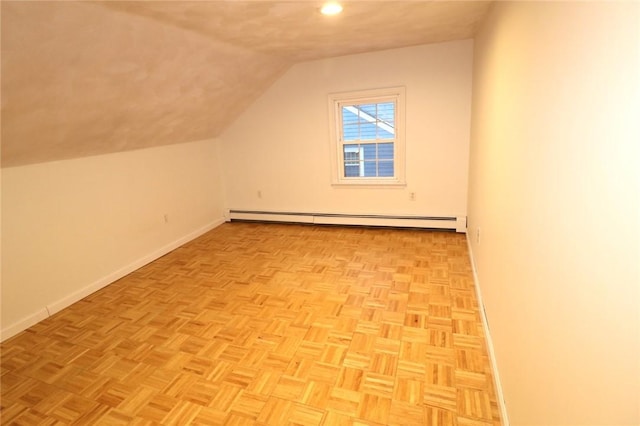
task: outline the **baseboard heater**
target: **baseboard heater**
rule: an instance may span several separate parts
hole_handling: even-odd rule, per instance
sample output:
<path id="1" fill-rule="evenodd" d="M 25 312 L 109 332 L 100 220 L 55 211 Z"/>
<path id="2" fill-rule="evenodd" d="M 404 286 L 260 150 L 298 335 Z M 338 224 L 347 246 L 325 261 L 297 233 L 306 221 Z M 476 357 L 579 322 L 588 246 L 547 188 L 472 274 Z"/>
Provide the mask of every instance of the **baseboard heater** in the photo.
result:
<path id="1" fill-rule="evenodd" d="M 331 225 L 349 225 L 372 226 L 405 227 L 450 230 L 462 233 L 466 232 L 466 216 L 450 217 L 408 216 L 340 214 L 262 211 L 236 210 L 229 210 L 227 217 L 229 221 L 263 221 Z"/>

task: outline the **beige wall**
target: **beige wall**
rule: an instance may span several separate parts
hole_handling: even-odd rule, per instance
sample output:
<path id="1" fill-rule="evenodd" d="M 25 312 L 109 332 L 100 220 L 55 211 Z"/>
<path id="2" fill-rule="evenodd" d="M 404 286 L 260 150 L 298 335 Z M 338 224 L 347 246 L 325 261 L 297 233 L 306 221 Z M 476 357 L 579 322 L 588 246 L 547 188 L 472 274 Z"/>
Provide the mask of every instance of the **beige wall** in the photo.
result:
<path id="1" fill-rule="evenodd" d="M 469 236 L 486 309 L 511 425 L 592 425 L 639 424 L 640 366 L 640 295 L 640 213 L 639 209 L 640 159 L 640 3 L 563 3 L 497 3 L 476 40 L 469 187 Z M 480 241 L 475 240 L 480 228 Z"/>
<path id="2" fill-rule="evenodd" d="M 466 210 L 472 59 L 472 41 L 466 40 L 308 62 L 295 65 L 279 80 L 222 135 L 228 208 L 285 211 L 466 216 Z M 359 188 L 331 187 L 331 178 L 328 115 L 328 94 L 332 93 L 395 86 L 406 86 L 406 126 L 407 188 Z M 410 191 L 416 194 L 415 202 L 409 199 Z M 257 191 L 262 191 L 262 199 L 257 196 Z"/>
<path id="3" fill-rule="evenodd" d="M 2 329 L 4 338 L 47 316 L 47 310 L 54 312 L 173 248 L 178 244 L 221 222 L 223 215 L 223 204 L 218 141 L 210 140 L 85 158 L 2 169 Z"/>

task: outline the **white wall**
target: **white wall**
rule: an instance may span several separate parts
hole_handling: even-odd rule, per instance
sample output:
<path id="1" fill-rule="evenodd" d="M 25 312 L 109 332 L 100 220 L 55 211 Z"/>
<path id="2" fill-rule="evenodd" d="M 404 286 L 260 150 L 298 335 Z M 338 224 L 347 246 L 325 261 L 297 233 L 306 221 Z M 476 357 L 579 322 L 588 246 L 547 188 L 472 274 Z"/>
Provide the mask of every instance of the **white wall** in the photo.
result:
<path id="1" fill-rule="evenodd" d="M 2 321 L 3 339 L 47 316 L 47 310 L 56 311 L 114 280 L 221 222 L 223 217 L 223 201 L 218 140 L 211 140 L 84 158 L 2 169 Z"/>
<path id="2" fill-rule="evenodd" d="M 303 63 L 294 66 L 279 80 L 222 135 L 228 208 L 251 209 L 282 211 L 466 216 L 467 181 L 472 67 L 472 41 L 466 40 L 327 59 Z M 358 188 L 332 187 L 331 180 L 328 110 L 328 94 L 332 93 L 395 86 L 406 86 L 406 120 L 407 188 Z M 416 201 L 410 201 L 409 192 L 416 193 Z M 257 196 L 258 190 L 262 192 L 262 199 Z"/>
<path id="3" fill-rule="evenodd" d="M 595 425 L 640 424 L 640 317 L 640 205 L 640 2 L 594 3 L 498 2 L 476 40 L 469 187 L 469 235 L 487 314 L 511 425 Z M 474 238 L 480 228 L 480 243 Z"/>

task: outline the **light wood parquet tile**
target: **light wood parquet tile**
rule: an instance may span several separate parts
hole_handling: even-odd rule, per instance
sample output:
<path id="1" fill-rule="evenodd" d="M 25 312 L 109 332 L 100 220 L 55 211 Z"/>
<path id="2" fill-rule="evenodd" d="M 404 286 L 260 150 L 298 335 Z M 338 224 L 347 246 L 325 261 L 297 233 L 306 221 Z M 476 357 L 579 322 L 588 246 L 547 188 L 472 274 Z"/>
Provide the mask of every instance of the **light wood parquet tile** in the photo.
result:
<path id="1" fill-rule="evenodd" d="M 1 344 L 1 424 L 207 425 L 500 425 L 499 412 L 479 314 L 464 235 L 430 231 L 244 223 L 222 225 Z"/>

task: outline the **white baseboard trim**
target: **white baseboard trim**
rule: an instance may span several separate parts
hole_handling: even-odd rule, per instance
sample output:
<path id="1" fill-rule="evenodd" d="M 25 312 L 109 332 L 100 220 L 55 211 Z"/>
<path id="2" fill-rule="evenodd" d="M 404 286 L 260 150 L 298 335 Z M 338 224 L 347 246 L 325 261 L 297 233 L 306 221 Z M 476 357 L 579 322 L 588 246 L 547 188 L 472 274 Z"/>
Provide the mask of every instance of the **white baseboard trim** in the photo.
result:
<path id="1" fill-rule="evenodd" d="M 503 391 L 501 384 L 498 368 L 492 341 L 480 288 L 478 276 L 472 249 L 468 233 L 466 238 L 472 270 L 475 289 L 479 307 L 480 314 L 485 336 L 489 358 L 493 372 L 494 380 L 494 384 L 496 391 L 496 396 L 498 404 L 500 410 L 500 414 L 503 426 L 510 426 Z"/>
<path id="2" fill-rule="evenodd" d="M 25 330 L 35 324 L 47 318 L 49 314 L 46 308 L 43 308 L 34 313 L 29 315 L 14 323 L 4 328 L 0 332 L 0 341 L 3 341 Z"/>
<path id="3" fill-rule="evenodd" d="M 295 223 L 326 225 L 376 226 L 386 227 L 403 227 L 454 230 L 461 233 L 466 233 L 466 216 L 425 216 L 403 215 L 359 214 L 335 213 L 303 212 L 275 211 L 245 210 L 230 209 L 227 216 L 228 220 Z"/>
<path id="4" fill-rule="evenodd" d="M 178 239 L 173 241 L 158 249 L 115 271 L 76 291 L 48 305 L 34 313 L 4 328 L 0 332 L 0 341 L 3 341 L 19 333 L 76 302 L 136 270 L 174 250 L 184 244 L 198 237 L 224 223 L 226 219 L 220 218 Z"/>

